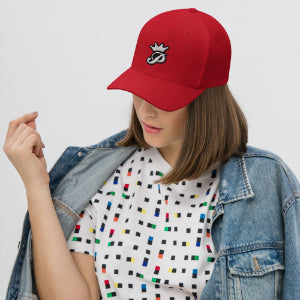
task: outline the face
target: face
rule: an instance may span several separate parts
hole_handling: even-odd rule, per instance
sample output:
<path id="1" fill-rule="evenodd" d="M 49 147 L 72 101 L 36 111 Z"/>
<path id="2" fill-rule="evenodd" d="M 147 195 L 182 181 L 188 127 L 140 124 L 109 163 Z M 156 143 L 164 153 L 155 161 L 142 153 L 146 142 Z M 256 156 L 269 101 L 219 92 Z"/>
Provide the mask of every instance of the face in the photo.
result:
<path id="1" fill-rule="evenodd" d="M 156 147 L 168 162 L 172 163 L 180 150 L 184 139 L 188 108 L 186 107 L 170 112 L 159 109 L 149 103 L 143 99 L 133 94 L 133 102 L 137 116 L 141 124 L 145 141 L 152 147 Z"/>

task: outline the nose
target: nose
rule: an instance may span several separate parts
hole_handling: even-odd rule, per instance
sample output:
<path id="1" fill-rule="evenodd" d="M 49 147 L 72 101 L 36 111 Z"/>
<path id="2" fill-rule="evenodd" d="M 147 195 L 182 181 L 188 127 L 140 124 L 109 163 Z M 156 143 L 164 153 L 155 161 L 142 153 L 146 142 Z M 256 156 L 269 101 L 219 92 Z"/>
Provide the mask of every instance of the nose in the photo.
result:
<path id="1" fill-rule="evenodd" d="M 157 114 L 156 107 L 151 104 L 148 102 L 144 100 L 142 100 L 142 103 L 138 111 L 138 114 L 143 117 L 149 117 L 149 116 L 153 117 Z"/>

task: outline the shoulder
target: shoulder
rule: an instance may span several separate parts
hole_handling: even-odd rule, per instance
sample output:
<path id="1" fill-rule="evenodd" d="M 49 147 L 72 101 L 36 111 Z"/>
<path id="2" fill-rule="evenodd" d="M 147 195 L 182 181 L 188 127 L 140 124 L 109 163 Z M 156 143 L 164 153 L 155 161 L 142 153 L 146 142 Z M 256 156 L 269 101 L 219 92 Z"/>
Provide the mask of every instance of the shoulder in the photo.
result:
<path id="1" fill-rule="evenodd" d="M 262 157 L 272 159 L 279 162 L 284 164 L 283 160 L 276 154 L 268 150 L 256 147 L 249 145 L 247 145 L 247 149 L 244 156 L 245 158 L 258 157 Z"/>
<path id="2" fill-rule="evenodd" d="M 276 166 L 276 165 L 280 168 L 282 168 L 287 175 L 288 176 L 290 175 L 291 171 L 290 169 L 280 156 L 270 151 L 265 149 L 259 148 L 249 145 L 247 145 L 247 149 L 244 155 L 243 154 L 244 159 L 254 164 L 256 163 L 263 164 L 264 166 L 268 165 L 272 165 Z"/>
<path id="3" fill-rule="evenodd" d="M 295 197 L 300 197 L 300 185 L 298 180 L 295 175 L 291 169 L 280 156 L 268 150 L 263 149 L 247 145 L 247 150 L 244 155 L 243 158 L 247 167 L 247 172 L 249 176 L 260 177 L 260 178 L 264 177 L 268 180 L 265 181 L 275 181 L 279 184 L 284 185 L 290 188 Z"/>

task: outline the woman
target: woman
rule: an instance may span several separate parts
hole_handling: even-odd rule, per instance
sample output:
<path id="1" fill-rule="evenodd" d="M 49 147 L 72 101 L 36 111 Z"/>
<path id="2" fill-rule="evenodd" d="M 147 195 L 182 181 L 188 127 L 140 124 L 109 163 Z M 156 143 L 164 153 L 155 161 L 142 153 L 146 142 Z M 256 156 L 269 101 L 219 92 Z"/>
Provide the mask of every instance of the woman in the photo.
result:
<path id="1" fill-rule="evenodd" d="M 115 80 L 108 88 L 125 90 L 133 94 L 132 118 L 129 129 L 90 147 L 68 147 L 48 175 L 42 150 L 43 144 L 35 125 L 36 114 L 25 115 L 11 122 L 7 134 L 4 150 L 20 174 L 26 189 L 31 230 L 26 216 L 21 246 L 8 290 L 7 299 L 27 297 L 46 299 L 99 299 L 100 295 L 105 299 L 259 299 L 296 299 L 300 297 L 299 280 L 300 276 L 299 205 L 300 183 L 280 158 L 270 152 L 247 146 L 247 125 L 243 114 L 227 87 L 231 54 L 230 41 L 226 32 L 219 22 L 209 15 L 192 8 L 169 11 L 158 15 L 146 23 L 140 33 L 131 67 Z"/>

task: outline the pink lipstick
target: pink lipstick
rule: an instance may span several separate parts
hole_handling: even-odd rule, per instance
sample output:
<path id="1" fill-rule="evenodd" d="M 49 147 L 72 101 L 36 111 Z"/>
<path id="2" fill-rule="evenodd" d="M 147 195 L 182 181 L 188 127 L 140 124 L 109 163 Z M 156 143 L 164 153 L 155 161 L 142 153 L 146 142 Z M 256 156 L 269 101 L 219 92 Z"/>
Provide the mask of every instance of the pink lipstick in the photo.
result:
<path id="1" fill-rule="evenodd" d="M 159 133 L 162 129 L 163 128 L 158 128 L 144 122 L 141 122 L 146 132 L 151 134 L 155 134 Z"/>

